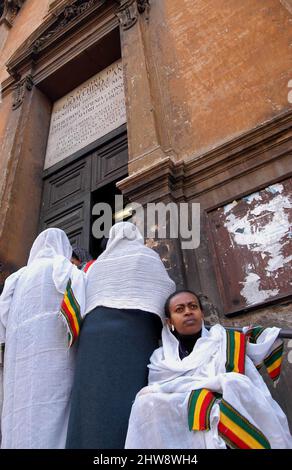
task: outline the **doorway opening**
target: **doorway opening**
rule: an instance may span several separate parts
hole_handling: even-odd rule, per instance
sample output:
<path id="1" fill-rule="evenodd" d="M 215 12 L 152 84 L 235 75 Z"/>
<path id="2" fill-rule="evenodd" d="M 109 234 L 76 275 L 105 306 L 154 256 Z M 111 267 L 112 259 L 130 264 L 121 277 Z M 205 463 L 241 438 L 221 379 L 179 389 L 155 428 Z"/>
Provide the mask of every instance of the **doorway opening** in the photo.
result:
<path id="1" fill-rule="evenodd" d="M 116 218 L 115 209 L 115 196 L 122 195 L 121 191 L 116 187 L 116 180 L 102 187 L 91 193 L 91 205 L 90 242 L 89 244 L 90 252 L 95 260 L 104 250 L 107 241 L 108 235 L 106 233 L 104 237 L 98 239 L 93 236 L 92 230 L 93 224 L 98 216 L 92 214 L 92 210 L 95 204 L 100 203 L 106 203 L 111 206 L 112 216 L 111 225 L 113 225 L 118 221 L 125 221 L 131 217 L 131 214 L 125 214 L 123 218 L 123 214 L 119 214 L 119 219 Z M 126 198 L 123 198 L 123 210 L 129 202 Z M 105 229 L 103 222 L 99 229 L 104 230 Z M 103 213 L 99 214 L 102 218 Z"/>

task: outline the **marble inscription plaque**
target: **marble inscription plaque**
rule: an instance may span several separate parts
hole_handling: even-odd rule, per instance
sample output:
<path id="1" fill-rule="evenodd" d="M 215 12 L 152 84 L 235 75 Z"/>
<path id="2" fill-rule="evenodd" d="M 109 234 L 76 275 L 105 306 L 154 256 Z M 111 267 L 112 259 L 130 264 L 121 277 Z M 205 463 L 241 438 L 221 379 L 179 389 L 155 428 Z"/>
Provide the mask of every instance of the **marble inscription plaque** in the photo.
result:
<path id="1" fill-rule="evenodd" d="M 45 169 L 46 169 L 68 157 L 126 122 L 126 117 L 122 65 L 121 61 L 117 61 L 91 78 L 63 97 L 54 103 L 52 113 L 46 154 L 45 163 Z"/>

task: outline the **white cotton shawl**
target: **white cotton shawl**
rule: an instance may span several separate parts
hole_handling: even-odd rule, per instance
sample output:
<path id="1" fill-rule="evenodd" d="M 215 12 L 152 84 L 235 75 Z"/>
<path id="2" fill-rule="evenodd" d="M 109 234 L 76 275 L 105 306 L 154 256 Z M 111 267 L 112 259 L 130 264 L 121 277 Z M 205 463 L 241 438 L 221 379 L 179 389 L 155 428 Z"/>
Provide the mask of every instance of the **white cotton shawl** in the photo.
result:
<path id="1" fill-rule="evenodd" d="M 107 248 L 87 271 L 86 314 L 98 306 L 103 306 L 121 309 L 138 309 L 157 314 L 161 317 L 163 316 L 165 299 L 175 290 L 175 284 L 170 278 L 158 254 L 144 245 L 142 236 L 136 226 L 127 222 L 116 223 L 111 229 Z"/>
<path id="2" fill-rule="evenodd" d="M 39 234 L 32 247 L 27 266 L 14 273 L 6 280 L 3 292 L 0 298 L 0 342 L 5 344 L 3 394 L 3 407 L 1 415 L 1 427 L 2 435 L 1 448 L 64 448 L 69 414 L 69 400 L 73 379 L 74 353 L 67 348 L 67 332 L 59 314 L 61 302 L 69 277 L 73 279 L 79 286 L 78 298 L 84 309 L 85 275 L 69 262 L 73 250 L 65 233 L 59 229 L 50 228 Z"/>
<path id="3" fill-rule="evenodd" d="M 280 407 L 272 398 L 268 389 L 250 357 L 264 357 L 269 351 L 279 332 L 279 328 L 268 328 L 263 342 L 260 346 L 260 353 L 256 344 L 248 345 L 245 367 L 245 375 L 231 372 L 227 373 L 225 368 L 226 358 L 226 332 L 220 325 L 216 325 L 208 332 L 203 326 L 202 337 L 198 339 L 190 355 L 181 360 L 179 356 L 178 341 L 165 325 L 162 334 L 162 347 L 155 350 L 150 360 L 149 371 L 149 385 L 141 390 L 137 395 L 132 408 L 125 448 L 178 448 L 183 449 L 218 448 L 226 448 L 225 441 L 218 435 L 219 407 L 218 402 L 212 407 L 211 416 L 211 429 L 207 431 L 189 431 L 188 424 L 188 401 L 191 391 L 200 388 L 206 388 L 219 393 L 254 425 L 262 431 L 270 442 L 272 448 L 292 448 L 292 439 L 290 434 L 286 417 Z"/>

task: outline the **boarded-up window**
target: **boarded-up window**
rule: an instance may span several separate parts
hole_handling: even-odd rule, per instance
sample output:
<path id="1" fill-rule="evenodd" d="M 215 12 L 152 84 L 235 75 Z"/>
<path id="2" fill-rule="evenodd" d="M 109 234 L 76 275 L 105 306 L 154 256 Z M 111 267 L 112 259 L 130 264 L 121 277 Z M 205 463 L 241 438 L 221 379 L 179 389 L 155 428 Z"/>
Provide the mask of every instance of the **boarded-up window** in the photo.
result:
<path id="1" fill-rule="evenodd" d="M 290 178 L 280 183 L 272 185 L 258 192 L 249 195 L 211 212 L 208 216 L 215 255 L 215 267 L 225 314 L 234 313 L 241 310 L 268 302 L 286 297 L 292 294 L 291 272 L 292 262 L 292 179 Z"/>

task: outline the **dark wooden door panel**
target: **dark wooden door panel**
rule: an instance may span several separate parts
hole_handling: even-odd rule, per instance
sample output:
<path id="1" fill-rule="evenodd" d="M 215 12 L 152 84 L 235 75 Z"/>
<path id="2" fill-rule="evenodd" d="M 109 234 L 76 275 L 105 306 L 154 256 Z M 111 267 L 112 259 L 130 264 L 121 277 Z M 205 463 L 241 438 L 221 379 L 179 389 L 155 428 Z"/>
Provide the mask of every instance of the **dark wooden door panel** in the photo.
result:
<path id="1" fill-rule="evenodd" d="M 44 185 L 43 208 L 43 212 L 54 212 L 59 209 L 71 204 L 73 201 L 80 200 L 88 193 L 90 184 L 91 157 L 85 158 L 78 162 L 73 164 L 51 176 L 45 180 Z"/>
<path id="2" fill-rule="evenodd" d="M 63 229 L 69 237 L 72 246 L 79 245 L 86 249 L 90 247 L 91 224 L 91 196 L 93 191 L 127 176 L 128 153 L 127 133 L 124 125 L 108 135 L 108 139 L 105 143 L 99 144 L 93 152 L 85 155 L 70 163 L 66 160 L 65 166 L 57 169 L 53 173 L 44 172 L 44 189 L 40 225 L 40 230 L 50 227 L 57 227 Z"/>
<path id="3" fill-rule="evenodd" d="M 127 133 L 123 131 L 123 133 L 115 137 L 105 145 L 92 154 L 92 167 L 91 190 L 93 191 L 107 184 L 117 180 L 127 175 L 128 156 Z"/>
<path id="4" fill-rule="evenodd" d="M 42 221 L 42 230 L 51 227 L 56 227 L 65 231 L 71 242 L 72 246 L 80 245 L 88 250 L 89 246 L 89 234 L 90 230 L 88 214 L 90 210 L 90 193 L 88 193 L 84 199 L 73 205 L 68 205 L 64 210 L 60 210 L 50 214 L 45 215 Z"/>

